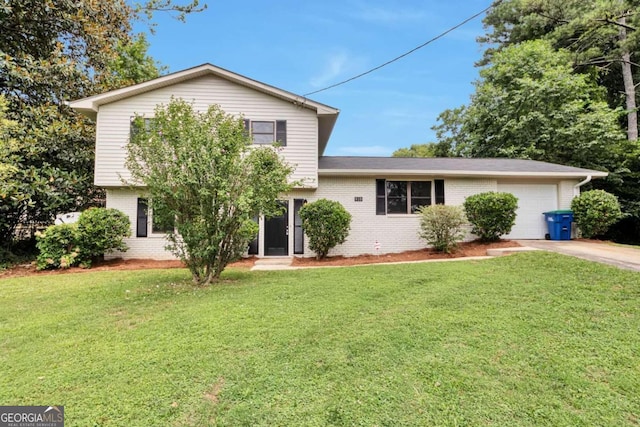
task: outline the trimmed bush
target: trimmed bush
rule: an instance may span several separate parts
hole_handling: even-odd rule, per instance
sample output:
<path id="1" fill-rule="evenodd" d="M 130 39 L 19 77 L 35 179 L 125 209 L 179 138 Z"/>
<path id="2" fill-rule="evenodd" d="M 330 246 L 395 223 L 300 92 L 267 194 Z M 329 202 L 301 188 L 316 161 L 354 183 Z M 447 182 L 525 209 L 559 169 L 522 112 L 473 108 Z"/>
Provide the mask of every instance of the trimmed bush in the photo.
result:
<path id="1" fill-rule="evenodd" d="M 512 193 L 490 192 L 486 192 L 477 194 L 467 197 L 464 203 L 464 209 L 468 220 L 472 226 L 472 233 L 476 234 L 482 242 L 489 242 L 499 240 L 501 236 L 510 232 L 515 222 L 518 199 Z"/>
<path id="2" fill-rule="evenodd" d="M 80 250 L 77 244 L 77 228 L 76 224 L 61 224 L 49 226 L 45 231 L 36 234 L 37 241 L 36 246 L 39 252 L 37 259 L 37 270 L 53 268 L 67 268 L 75 265 L 78 261 Z"/>
<path id="3" fill-rule="evenodd" d="M 78 235 L 78 244 L 80 248 L 81 263 L 85 266 L 90 266 L 91 262 L 107 253 L 115 251 L 126 251 L 127 247 L 123 239 L 130 236 L 130 222 L 128 217 L 122 212 L 116 209 L 108 208 L 90 208 L 83 211 L 77 223 Z"/>
<path id="4" fill-rule="evenodd" d="M 54 225 L 47 228 L 44 232 L 37 234 L 37 248 L 39 252 L 37 259 L 37 268 L 41 270 L 49 268 L 66 268 L 77 265 L 89 268 L 93 260 L 115 250 L 126 251 L 127 247 L 122 238 L 130 236 L 130 222 L 127 216 L 117 209 L 91 208 L 82 213 L 77 223 Z"/>
<path id="5" fill-rule="evenodd" d="M 330 249 L 344 242 L 349 234 L 351 219 L 351 214 L 338 202 L 325 199 L 321 199 L 314 202 L 305 204 L 299 211 L 304 231 L 308 238 L 309 242 L 309 248 L 316 253 L 316 258 L 319 259 L 326 257 Z"/>
<path id="6" fill-rule="evenodd" d="M 583 237 L 589 238 L 595 236 L 604 234 L 609 228 L 623 217 L 617 197 L 603 190 L 591 190 L 583 193 L 572 200 L 571 207 L 574 213 L 574 219 Z"/>
<path id="7" fill-rule="evenodd" d="M 423 206 L 418 211 L 420 218 L 420 229 L 419 236 L 437 251 L 448 253 L 454 251 L 458 243 L 463 240 L 466 234 L 464 227 L 467 223 L 463 209 L 457 206 L 439 205 Z"/>

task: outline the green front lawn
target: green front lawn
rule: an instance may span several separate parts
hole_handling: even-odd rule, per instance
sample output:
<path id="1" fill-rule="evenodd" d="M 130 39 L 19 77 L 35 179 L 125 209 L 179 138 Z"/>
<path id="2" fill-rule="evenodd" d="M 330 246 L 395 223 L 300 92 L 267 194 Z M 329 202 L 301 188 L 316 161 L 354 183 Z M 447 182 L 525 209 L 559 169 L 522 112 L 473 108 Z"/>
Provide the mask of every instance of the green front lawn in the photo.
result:
<path id="1" fill-rule="evenodd" d="M 224 284 L 204 289 L 192 289 L 186 270 L 95 272 L 0 280 L 0 405 L 65 405 L 67 426 L 289 425 L 293 426 L 356 425 L 368 426 L 465 425 L 525 426 L 636 425 L 640 422 L 640 274 L 558 255 L 537 252 L 520 254 L 491 260 L 273 272 L 227 271 Z"/>

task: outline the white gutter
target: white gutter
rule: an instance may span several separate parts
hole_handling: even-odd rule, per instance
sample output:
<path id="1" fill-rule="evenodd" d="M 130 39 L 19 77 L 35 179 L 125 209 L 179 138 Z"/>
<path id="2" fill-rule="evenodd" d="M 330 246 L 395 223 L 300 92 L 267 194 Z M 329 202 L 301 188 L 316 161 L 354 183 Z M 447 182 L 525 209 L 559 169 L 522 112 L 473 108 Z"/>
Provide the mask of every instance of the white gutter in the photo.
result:
<path id="1" fill-rule="evenodd" d="M 576 197 L 580 195 L 580 187 L 588 183 L 592 180 L 592 175 L 588 175 L 585 179 L 574 186 L 574 197 Z"/>
<path id="2" fill-rule="evenodd" d="M 568 179 L 573 178 L 577 179 L 585 175 L 574 172 L 538 172 L 516 171 L 485 171 L 451 170 L 413 170 L 391 169 L 319 169 L 317 173 L 321 176 L 346 176 L 350 177 L 357 176 L 441 176 L 468 177 L 511 177 L 534 178 L 564 178 Z M 606 177 L 608 174 L 604 172 L 595 172 L 589 175 L 589 181 L 592 176 L 599 177 Z"/>

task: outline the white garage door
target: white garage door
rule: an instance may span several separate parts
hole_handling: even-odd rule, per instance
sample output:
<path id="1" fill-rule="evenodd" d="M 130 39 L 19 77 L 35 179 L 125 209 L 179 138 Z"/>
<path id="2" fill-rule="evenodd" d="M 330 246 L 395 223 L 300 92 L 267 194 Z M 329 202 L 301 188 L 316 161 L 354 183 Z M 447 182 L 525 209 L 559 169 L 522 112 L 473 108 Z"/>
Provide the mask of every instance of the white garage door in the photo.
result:
<path id="1" fill-rule="evenodd" d="M 553 184 L 516 184 L 498 183 L 498 191 L 512 193 L 518 198 L 518 205 L 516 221 L 514 226 L 510 234 L 502 237 L 510 239 L 543 239 L 546 233 L 548 233 L 543 212 L 556 210 L 558 205 L 557 196 L 557 185 Z"/>

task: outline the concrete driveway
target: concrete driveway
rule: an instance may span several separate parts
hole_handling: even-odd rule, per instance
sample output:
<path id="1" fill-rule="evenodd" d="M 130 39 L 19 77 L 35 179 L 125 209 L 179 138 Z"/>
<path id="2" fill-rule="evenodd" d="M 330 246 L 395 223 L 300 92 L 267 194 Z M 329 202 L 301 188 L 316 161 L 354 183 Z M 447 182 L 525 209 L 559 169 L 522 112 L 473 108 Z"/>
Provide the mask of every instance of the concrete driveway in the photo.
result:
<path id="1" fill-rule="evenodd" d="M 589 260 L 612 265 L 625 269 L 640 271 L 640 248 L 624 246 L 620 246 L 609 243 L 602 243 L 582 241 L 523 240 L 519 240 L 518 243 L 524 246 L 555 252 Z"/>

